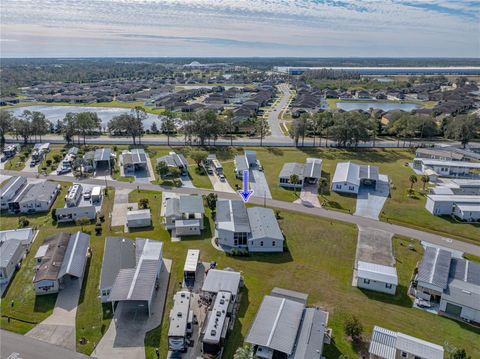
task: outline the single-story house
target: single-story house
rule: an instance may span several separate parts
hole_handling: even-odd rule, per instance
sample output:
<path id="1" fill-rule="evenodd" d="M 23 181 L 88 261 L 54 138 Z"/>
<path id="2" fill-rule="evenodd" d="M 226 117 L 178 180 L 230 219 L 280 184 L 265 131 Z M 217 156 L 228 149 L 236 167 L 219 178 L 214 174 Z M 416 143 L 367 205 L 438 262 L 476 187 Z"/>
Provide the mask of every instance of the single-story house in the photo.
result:
<path id="1" fill-rule="evenodd" d="M 337 164 L 331 187 L 333 191 L 337 192 L 358 194 L 359 190 L 361 186 L 376 188 L 377 181 L 379 180 L 379 171 L 377 166 L 363 165 L 352 162 L 340 162 Z"/>
<path id="2" fill-rule="evenodd" d="M 437 173 L 441 177 L 452 177 L 469 178 L 476 176 L 471 172 L 480 170 L 480 163 L 476 162 L 456 161 L 447 161 L 434 159 L 416 158 L 413 161 L 413 168 L 423 173 L 428 169 L 430 169 Z"/>
<path id="3" fill-rule="evenodd" d="M 235 173 L 238 178 L 242 178 L 243 177 L 243 173 L 245 170 L 249 170 L 251 168 L 255 168 L 258 166 L 258 162 L 256 158 L 256 151 L 250 150 L 245 150 L 243 155 L 239 155 L 235 156 L 234 160 L 235 166 Z"/>
<path id="4" fill-rule="evenodd" d="M 27 184 L 27 178 L 20 176 L 14 176 L 9 179 L 0 189 L 0 198 L 1 210 L 8 210 L 8 204 Z"/>
<path id="5" fill-rule="evenodd" d="M 285 357 L 296 359 L 318 359 L 322 358 L 324 344 L 329 342 L 327 326 L 329 313 L 317 307 L 307 307 L 307 294 L 278 288 L 274 288 L 270 295 L 264 297 L 245 341 L 253 346 L 256 357 L 261 358 Z"/>
<path id="6" fill-rule="evenodd" d="M 12 213 L 32 213 L 49 211 L 55 200 L 61 187 L 57 182 L 45 181 L 44 182 L 26 185 L 14 198 L 12 198 L 8 204 L 9 211 Z"/>
<path id="7" fill-rule="evenodd" d="M 96 171 L 102 170 L 104 171 L 108 170 L 110 173 L 113 167 L 114 156 L 111 149 L 109 148 L 101 148 L 95 150 L 93 161 L 93 169 Z"/>
<path id="8" fill-rule="evenodd" d="M 99 288 L 100 297 L 103 304 L 108 301 L 108 297 L 117 275 L 121 269 L 134 268 L 136 263 L 135 256 L 135 242 L 126 238 L 114 237 L 107 237 L 105 241 Z"/>
<path id="9" fill-rule="evenodd" d="M 438 216 L 445 215 L 452 215 L 464 221 L 480 221 L 480 195 L 456 195 L 434 194 L 428 194 L 425 208 L 431 213 Z"/>
<path id="10" fill-rule="evenodd" d="M 200 235 L 202 230 L 204 229 L 204 215 L 205 211 L 203 203 L 203 199 L 201 196 L 193 195 L 181 195 L 177 197 L 166 198 L 165 203 L 164 224 L 167 230 L 175 231 L 175 236 Z"/>
<path id="11" fill-rule="evenodd" d="M 444 350 L 442 346 L 425 341 L 399 332 L 395 332 L 375 325 L 369 347 L 369 359 L 389 359 L 404 358 L 413 359 L 417 358 L 426 359 L 444 359 Z"/>
<path id="12" fill-rule="evenodd" d="M 127 214 L 127 227 L 130 228 L 136 228 L 147 227 L 151 226 L 151 214 L 150 209 L 142 209 L 140 210 L 136 210 L 128 211 Z"/>
<path id="13" fill-rule="evenodd" d="M 42 161 L 45 154 L 46 153 L 50 150 L 50 143 L 38 143 L 34 145 L 34 146 L 31 157 L 33 163 L 38 163 Z"/>
<path id="14" fill-rule="evenodd" d="M 19 240 L 23 246 L 27 249 L 29 249 L 33 241 L 35 234 L 34 230 L 31 228 L 20 228 L 22 229 L 17 229 L 0 231 L 0 242 L 11 240 Z"/>
<path id="15" fill-rule="evenodd" d="M 358 261 L 357 266 L 357 287 L 374 291 L 395 295 L 398 282 L 396 267 L 361 261 Z"/>
<path id="16" fill-rule="evenodd" d="M 279 185 L 283 187 L 294 188 L 303 188 L 307 184 L 316 184 L 321 176 L 322 166 L 322 160 L 317 158 L 307 158 L 306 164 L 293 162 L 294 163 L 285 163 L 279 175 Z M 298 177 L 298 181 L 295 183 L 291 183 L 290 179 L 292 175 L 296 175 Z"/>
<path id="17" fill-rule="evenodd" d="M 480 323 L 480 264 L 461 258 L 454 257 L 451 252 L 443 249 L 431 247 L 427 247 L 423 257 L 418 268 L 418 272 L 413 283 L 414 291 L 416 298 L 424 299 L 439 305 L 439 312 L 451 317 L 471 322 Z"/>
<path id="18" fill-rule="evenodd" d="M 58 223 L 73 222 L 81 218 L 85 218 L 89 220 L 95 220 L 100 205 L 101 208 L 101 195 L 100 198 L 93 195 L 94 190 L 97 191 L 101 191 L 101 187 L 97 186 L 92 189 L 89 198 L 86 198 L 84 194 L 84 187 L 80 184 L 75 184 L 70 187 L 65 199 L 65 208 L 57 208 L 55 211 L 56 218 Z"/>
<path id="19" fill-rule="evenodd" d="M 134 172 L 140 170 L 147 170 L 147 163 L 148 159 L 147 155 L 144 150 L 145 149 L 133 149 L 129 151 L 126 150 L 122 152 L 122 157 L 121 164 L 123 167 L 125 172 Z"/>
<path id="20" fill-rule="evenodd" d="M 146 308 L 150 316 L 151 312 L 151 304 L 154 297 L 155 291 L 163 264 L 163 242 L 148 239 L 137 238 L 135 242 L 135 266 L 130 268 L 120 268 L 112 285 L 107 301 L 112 303 L 112 309 L 115 302 L 129 302 L 137 305 L 139 309 Z"/>
<path id="21" fill-rule="evenodd" d="M 274 213 L 272 209 L 260 207 L 251 207 L 247 209 L 243 201 L 239 200 L 221 200 L 217 200 L 215 224 L 215 237 L 219 245 L 227 251 L 237 249 L 244 249 L 253 252 L 282 252 L 283 248 L 284 238 Z"/>
<path id="22" fill-rule="evenodd" d="M 188 163 L 186 159 L 183 154 L 178 154 L 174 152 L 170 152 L 169 154 L 161 157 L 157 159 L 157 164 L 161 162 L 165 162 L 168 167 L 177 167 L 182 175 L 186 175 L 188 171 Z"/>
<path id="23" fill-rule="evenodd" d="M 22 244 L 20 240 L 16 239 L 12 239 L 4 241 L 0 241 L 0 285 L 8 284 L 15 271 L 19 266 L 22 259 L 25 253 L 25 248 Z"/>
<path id="24" fill-rule="evenodd" d="M 90 236 L 82 232 L 78 232 L 73 234 L 67 233 L 61 233 L 45 238 L 42 245 L 49 245 L 42 258 L 34 277 L 33 282 L 36 294 L 39 295 L 57 293 L 67 281 L 66 276 L 71 279 L 77 280 L 83 277 L 84 271 L 86 267 Z"/>
<path id="25" fill-rule="evenodd" d="M 420 148 L 416 149 L 416 158 L 434 159 L 444 161 L 464 161 L 464 156 L 458 152 L 442 149 Z"/>

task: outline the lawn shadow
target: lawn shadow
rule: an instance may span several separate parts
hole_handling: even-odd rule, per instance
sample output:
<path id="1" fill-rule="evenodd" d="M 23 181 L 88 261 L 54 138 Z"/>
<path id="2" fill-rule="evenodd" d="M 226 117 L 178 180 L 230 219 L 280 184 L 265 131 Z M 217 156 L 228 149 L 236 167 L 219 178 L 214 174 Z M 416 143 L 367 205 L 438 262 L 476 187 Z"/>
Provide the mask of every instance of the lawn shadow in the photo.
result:
<path id="1" fill-rule="evenodd" d="M 324 346 L 323 355 L 328 358 L 340 358 L 343 354 L 338 348 L 336 345 L 335 338 L 333 337 L 332 336 L 330 344 L 327 344 Z"/>
<path id="2" fill-rule="evenodd" d="M 374 300 L 389 304 L 401 306 L 401 307 L 412 308 L 413 303 L 411 299 L 408 295 L 408 288 L 402 284 L 397 286 L 396 294 L 394 295 L 373 291 L 362 288 L 357 288 L 370 300 Z"/>
<path id="3" fill-rule="evenodd" d="M 240 256 L 231 256 L 237 260 L 248 262 L 248 261 L 257 262 L 261 262 L 275 264 L 280 264 L 292 262 L 293 258 L 288 250 L 283 252 L 255 253 L 250 253 L 244 256 L 238 255 Z"/>
<path id="4" fill-rule="evenodd" d="M 34 312 L 41 313 L 45 313 L 53 310 L 54 309 L 57 297 L 57 293 L 53 293 L 55 294 L 37 295 L 35 296 L 34 311 Z"/>

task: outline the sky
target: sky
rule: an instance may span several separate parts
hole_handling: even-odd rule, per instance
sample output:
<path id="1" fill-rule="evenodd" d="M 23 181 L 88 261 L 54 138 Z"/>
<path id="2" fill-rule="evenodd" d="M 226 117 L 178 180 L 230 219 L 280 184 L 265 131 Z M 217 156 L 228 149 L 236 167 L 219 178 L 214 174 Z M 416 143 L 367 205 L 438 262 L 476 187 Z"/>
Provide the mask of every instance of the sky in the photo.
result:
<path id="1" fill-rule="evenodd" d="M 480 0 L 235 0 L 0 0 L 0 56 L 5 57 L 235 57 L 263 56 L 312 57 L 480 57 Z"/>

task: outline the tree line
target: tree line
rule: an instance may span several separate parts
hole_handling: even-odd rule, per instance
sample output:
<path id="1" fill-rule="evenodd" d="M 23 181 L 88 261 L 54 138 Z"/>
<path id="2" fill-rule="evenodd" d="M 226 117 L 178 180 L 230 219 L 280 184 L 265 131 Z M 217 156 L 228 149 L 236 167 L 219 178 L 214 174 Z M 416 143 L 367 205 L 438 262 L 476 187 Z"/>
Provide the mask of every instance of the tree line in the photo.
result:
<path id="1" fill-rule="evenodd" d="M 357 147 L 360 142 L 372 141 L 374 147 L 379 136 L 392 136 L 397 139 L 397 146 L 400 147 L 400 140 L 405 147 L 408 140 L 430 138 L 438 136 L 459 141 L 464 146 L 479 135 L 480 125 L 480 119 L 473 115 L 462 115 L 446 117 L 439 122 L 431 116 L 421 115 L 413 113 L 400 113 L 395 117 L 382 122 L 381 116 L 377 116 L 373 113 L 348 111 L 335 113 L 327 112 L 321 112 L 313 114 L 305 113 L 293 121 L 290 136 L 294 139 L 296 146 L 304 146 L 305 138 L 309 137 L 313 138 L 313 146 L 317 145 L 322 147 L 322 139 L 325 139 L 325 146 L 328 140 L 334 141 L 338 147 Z"/>

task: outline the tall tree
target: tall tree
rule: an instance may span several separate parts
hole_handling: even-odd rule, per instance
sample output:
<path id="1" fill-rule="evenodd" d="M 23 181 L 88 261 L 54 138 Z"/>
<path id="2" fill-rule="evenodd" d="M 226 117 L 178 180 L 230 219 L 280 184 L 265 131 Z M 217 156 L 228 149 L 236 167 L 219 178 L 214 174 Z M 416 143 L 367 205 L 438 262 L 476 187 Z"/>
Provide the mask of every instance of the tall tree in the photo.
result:
<path id="1" fill-rule="evenodd" d="M 297 185 L 299 181 L 299 177 L 298 175 L 294 173 L 295 174 L 291 174 L 289 179 L 290 183 L 294 186 L 294 192 L 296 195 L 296 185 Z"/>
<path id="2" fill-rule="evenodd" d="M 13 131 L 14 129 L 16 135 L 21 137 L 23 140 L 25 145 L 26 144 L 27 144 L 29 139 L 31 136 L 32 132 L 31 128 L 31 124 L 27 118 L 21 117 L 23 118 L 18 118 L 14 120 L 13 125 Z"/>
<path id="3" fill-rule="evenodd" d="M 269 127 L 268 121 L 262 116 L 257 116 L 254 121 L 255 127 L 255 132 L 259 135 L 260 139 L 260 145 L 262 148 L 263 144 L 263 139 L 268 135 L 270 130 Z"/>
<path id="4" fill-rule="evenodd" d="M 234 124 L 234 115 L 232 110 L 227 110 L 225 116 L 225 132 L 230 135 L 230 146 L 233 146 L 233 142 Z"/>
<path id="5" fill-rule="evenodd" d="M 93 131 L 100 129 L 101 125 L 101 121 L 97 114 L 93 112 L 81 112 L 75 114 L 75 126 L 77 130 L 77 134 L 83 136 L 83 144 L 86 145 L 86 136 Z"/>
<path id="6" fill-rule="evenodd" d="M 35 140 L 37 135 L 38 135 L 41 143 L 42 140 L 42 135 L 44 135 L 48 133 L 49 129 L 49 121 L 47 121 L 45 115 L 42 113 L 38 111 L 34 111 L 32 112 L 31 113 L 31 126 L 34 137 L 35 135 Z"/>
<path id="7" fill-rule="evenodd" d="M 293 136 L 296 146 L 298 146 L 299 139 L 301 138 L 302 142 L 302 146 L 303 148 L 304 144 L 305 137 L 310 126 L 310 115 L 306 113 L 305 113 L 300 116 L 300 118 L 294 120 L 293 123 L 293 130 L 291 135 Z"/>
<path id="8" fill-rule="evenodd" d="M 412 175 L 409 177 L 409 181 L 411 186 L 410 185 L 410 190 L 414 189 L 413 188 L 413 186 L 416 182 L 417 184 L 418 179 L 416 175 Z"/>
<path id="9" fill-rule="evenodd" d="M 425 188 L 427 184 L 428 184 L 430 179 L 428 175 L 422 175 L 421 178 L 422 184 L 422 188 L 425 192 Z"/>
<path id="10" fill-rule="evenodd" d="M 478 117 L 465 115 L 459 115 L 461 116 L 454 117 L 450 119 L 447 124 L 445 133 L 447 138 L 453 139 L 461 142 L 463 148 L 474 138 L 475 138 L 479 130 L 480 124 L 480 120 Z"/>
<path id="11" fill-rule="evenodd" d="M 12 130 L 15 119 L 14 115 L 10 112 L 9 111 L 1 110 L 0 113 L 0 146 L 3 150 L 3 148 L 5 144 L 5 136 L 8 132 Z"/>
<path id="12" fill-rule="evenodd" d="M 111 133 L 118 133 L 126 135 L 133 138 L 133 145 L 136 145 L 136 141 L 143 133 L 143 121 L 132 114 L 126 113 L 122 114 L 114 117 L 108 122 L 108 128 Z"/>
<path id="13" fill-rule="evenodd" d="M 365 115 L 361 115 L 357 113 L 344 112 L 335 114 L 333 121 L 333 125 L 331 128 L 331 132 L 334 140 L 341 146 L 349 146 L 353 145 L 357 147 L 360 141 L 366 142 L 369 138 L 368 129 L 368 119 Z"/>
<path id="14" fill-rule="evenodd" d="M 130 133 L 135 132 L 139 140 L 140 145 L 141 143 L 141 135 L 142 137 L 144 131 L 143 126 L 143 121 L 147 118 L 147 114 L 145 109 L 144 108 L 140 106 L 136 106 L 131 110 L 131 114 L 135 117 L 134 125 L 133 123 L 130 128 Z M 134 139 L 134 143 L 135 145 L 135 141 Z"/>
<path id="15" fill-rule="evenodd" d="M 190 156 L 195 162 L 196 163 L 198 168 L 200 168 L 201 163 L 207 159 L 208 154 L 206 151 L 198 149 L 196 149 L 191 151 Z"/>
<path id="16" fill-rule="evenodd" d="M 163 118 L 162 121 L 161 128 L 162 132 L 166 134 L 167 136 L 167 144 L 169 147 L 170 143 L 170 137 L 173 132 L 175 132 L 175 123 L 174 118 L 175 116 L 173 112 L 169 111 L 165 112 L 163 116 L 158 116 Z"/>
<path id="17" fill-rule="evenodd" d="M 60 122 L 60 131 L 63 135 L 64 138 L 67 143 L 67 144 L 74 143 L 74 137 L 78 132 L 77 133 L 76 122 L 76 117 L 75 113 L 70 113 L 70 112 L 65 115 L 64 119 Z"/>

